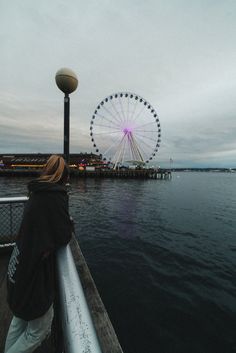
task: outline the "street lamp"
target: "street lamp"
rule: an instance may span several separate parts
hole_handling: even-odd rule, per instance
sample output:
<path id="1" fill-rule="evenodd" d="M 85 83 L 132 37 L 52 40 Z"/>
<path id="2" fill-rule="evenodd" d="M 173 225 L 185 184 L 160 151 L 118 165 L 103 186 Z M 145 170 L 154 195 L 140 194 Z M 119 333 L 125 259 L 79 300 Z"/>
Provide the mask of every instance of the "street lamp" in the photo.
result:
<path id="1" fill-rule="evenodd" d="M 66 162 L 69 164 L 69 131 L 70 127 L 69 123 L 70 113 L 70 99 L 69 94 L 75 91 L 78 85 L 78 79 L 75 73 L 71 70 L 67 68 L 61 68 L 63 69 L 58 70 L 55 76 L 56 83 L 58 87 L 61 91 L 65 93 L 64 100 L 64 154 Z"/>

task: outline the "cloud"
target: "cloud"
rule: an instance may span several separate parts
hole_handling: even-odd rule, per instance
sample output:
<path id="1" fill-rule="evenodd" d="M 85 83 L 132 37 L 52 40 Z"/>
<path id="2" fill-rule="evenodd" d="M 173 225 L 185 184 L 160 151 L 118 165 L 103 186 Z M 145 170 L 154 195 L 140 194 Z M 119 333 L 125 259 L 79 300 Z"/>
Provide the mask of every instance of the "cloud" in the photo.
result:
<path id="1" fill-rule="evenodd" d="M 169 1 L 119 1 L 107 0 L 86 2 L 73 0 L 68 5 L 63 1 L 41 1 L 36 6 L 29 0 L 22 2 L 9 2 L 2 0 L 0 7 L 0 37 L 2 48 L 0 63 L 1 76 L 0 85 L 0 154 L 16 149 L 23 152 L 57 151 L 62 148 L 63 132 L 63 96 L 55 84 L 54 75 L 60 67 L 67 66 L 75 70 L 79 77 L 79 86 L 77 91 L 71 95 L 71 152 L 91 151 L 89 132 L 90 120 L 97 105 L 102 99 L 112 93 L 126 90 L 139 94 L 152 104 L 159 114 L 162 128 L 162 142 L 156 163 L 168 164 L 170 155 L 177 160 L 180 165 L 191 165 L 195 163 L 215 163 L 232 165 L 236 157 L 234 141 L 235 132 L 236 94 L 235 84 L 236 72 L 235 66 L 236 50 L 234 43 L 236 2 L 228 0 L 223 2 L 175 0 Z"/>

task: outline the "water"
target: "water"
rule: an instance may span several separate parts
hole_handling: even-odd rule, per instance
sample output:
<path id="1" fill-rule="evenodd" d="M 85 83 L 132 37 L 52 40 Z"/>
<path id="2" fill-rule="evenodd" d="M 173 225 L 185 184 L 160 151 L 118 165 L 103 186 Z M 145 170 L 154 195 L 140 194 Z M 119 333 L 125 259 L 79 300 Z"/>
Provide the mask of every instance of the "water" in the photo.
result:
<path id="1" fill-rule="evenodd" d="M 103 179 L 83 179 L 73 180 L 70 201 L 72 214 L 76 223 L 76 231 L 81 247 L 125 353 L 236 353 L 236 239 L 235 235 L 236 225 L 235 213 L 236 209 L 236 173 L 174 173 L 172 181 Z M 25 184 L 28 179 L 20 178 L 0 178 L 0 196 L 26 194 Z"/>

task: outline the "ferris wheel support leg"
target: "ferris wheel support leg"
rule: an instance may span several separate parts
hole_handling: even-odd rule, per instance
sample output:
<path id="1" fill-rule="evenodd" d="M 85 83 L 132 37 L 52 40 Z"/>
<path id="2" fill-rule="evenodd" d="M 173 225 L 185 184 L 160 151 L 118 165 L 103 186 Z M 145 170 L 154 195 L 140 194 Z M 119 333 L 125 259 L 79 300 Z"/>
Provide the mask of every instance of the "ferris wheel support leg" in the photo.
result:
<path id="1" fill-rule="evenodd" d="M 130 145 L 134 159 L 137 160 L 141 160 L 139 161 L 143 162 L 143 158 L 141 153 L 135 140 L 132 134 L 130 134 Z"/>
<path id="2" fill-rule="evenodd" d="M 121 160 L 121 163 L 125 162 L 124 161 L 125 149 L 127 141 L 126 138 L 123 145 L 123 152 Z"/>
<path id="3" fill-rule="evenodd" d="M 113 168 L 114 169 L 116 169 L 118 162 L 119 164 L 120 158 L 120 157 L 122 149 L 124 142 L 125 136 L 126 136 L 125 134 L 122 138 L 122 139 L 118 147 L 119 147 L 119 148 L 114 157 L 116 157 L 117 154 L 117 158 L 113 158 L 115 159 L 115 164 Z"/>
<path id="4" fill-rule="evenodd" d="M 133 141 L 134 147 L 139 158 L 143 163 L 143 158 L 137 143 L 136 142 L 134 138 L 133 137 Z"/>
<path id="5" fill-rule="evenodd" d="M 117 165 L 120 161 L 120 156 L 122 151 L 122 147 L 119 151 L 119 153 L 117 158 L 115 162 L 114 169 L 116 169 Z"/>
<path id="6" fill-rule="evenodd" d="M 133 143 L 133 141 L 132 136 L 129 140 L 130 144 L 130 148 L 133 161 L 134 160 L 136 160 L 136 155 Z"/>

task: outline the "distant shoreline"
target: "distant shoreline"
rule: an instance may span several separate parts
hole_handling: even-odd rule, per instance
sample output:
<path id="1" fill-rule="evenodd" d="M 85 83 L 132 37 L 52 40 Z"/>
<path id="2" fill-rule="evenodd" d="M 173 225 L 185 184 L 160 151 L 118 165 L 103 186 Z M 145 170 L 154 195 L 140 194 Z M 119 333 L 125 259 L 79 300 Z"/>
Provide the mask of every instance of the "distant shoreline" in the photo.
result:
<path id="1" fill-rule="evenodd" d="M 236 168 L 172 168 L 171 171 L 174 172 L 225 172 L 229 173 L 234 172 L 232 173 L 236 172 Z"/>

